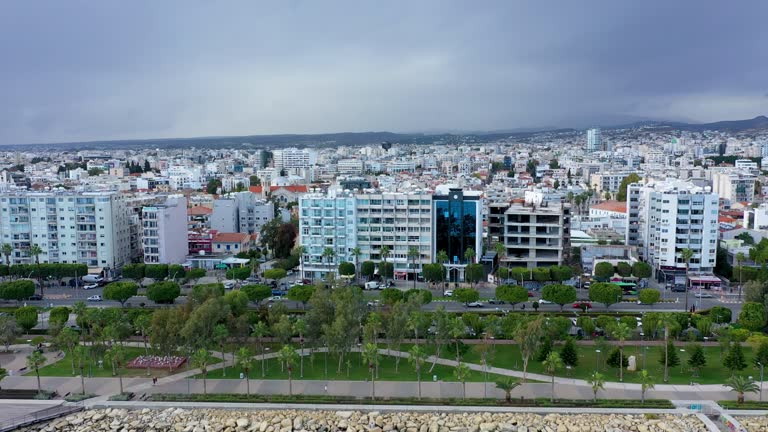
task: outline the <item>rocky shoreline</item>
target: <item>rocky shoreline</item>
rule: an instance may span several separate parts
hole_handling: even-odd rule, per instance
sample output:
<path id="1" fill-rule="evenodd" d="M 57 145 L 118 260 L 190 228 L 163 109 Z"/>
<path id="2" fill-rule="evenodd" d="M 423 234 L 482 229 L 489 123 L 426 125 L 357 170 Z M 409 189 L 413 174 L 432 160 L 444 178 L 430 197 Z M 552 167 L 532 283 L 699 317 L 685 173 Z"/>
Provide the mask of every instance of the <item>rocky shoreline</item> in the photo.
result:
<path id="1" fill-rule="evenodd" d="M 94 432 L 98 431 L 137 432 L 151 431 L 198 432 L 214 431 L 219 432 L 337 432 L 572 432 L 620 432 L 629 431 L 646 432 L 707 431 L 705 426 L 696 416 L 662 415 L 655 416 L 610 414 L 545 414 L 523 413 L 451 413 L 383 412 L 284 410 L 264 410 L 242 411 L 219 409 L 182 409 L 178 408 L 129 410 L 108 408 L 83 411 L 45 423 L 22 428 L 21 431 L 56 432 L 65 431 Z"/>
<path id="2" fill-rule="evenodd" d="M 754 432 L 759 432 L 768 431 L 768 417 L 764 416 L 740 416 L 735 418 L 747 431 Z"/>

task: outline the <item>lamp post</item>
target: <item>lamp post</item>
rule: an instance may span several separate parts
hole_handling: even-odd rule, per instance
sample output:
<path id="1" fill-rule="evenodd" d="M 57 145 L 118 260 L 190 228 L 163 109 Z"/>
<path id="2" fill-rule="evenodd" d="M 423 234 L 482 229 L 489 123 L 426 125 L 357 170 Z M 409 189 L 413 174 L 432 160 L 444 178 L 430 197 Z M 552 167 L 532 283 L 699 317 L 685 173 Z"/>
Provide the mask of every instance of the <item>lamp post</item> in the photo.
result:
<path id="1" fill-rule="evenodd" d="M 599 371 L 600 355 L 601 351 L 600 349 L 596 349 L 595 352 L 597 353 L 596 362 L 596 372 Z"/>
<path id="2" fill-rule="evenodd" d="M 684 363 L 686 362 L 682 361 L 681 362 L 681 374 L 684 373 Z M 680 351 L 682 353 L 686 352 L 684 351 L 686 350 L 681 348 Z"/>

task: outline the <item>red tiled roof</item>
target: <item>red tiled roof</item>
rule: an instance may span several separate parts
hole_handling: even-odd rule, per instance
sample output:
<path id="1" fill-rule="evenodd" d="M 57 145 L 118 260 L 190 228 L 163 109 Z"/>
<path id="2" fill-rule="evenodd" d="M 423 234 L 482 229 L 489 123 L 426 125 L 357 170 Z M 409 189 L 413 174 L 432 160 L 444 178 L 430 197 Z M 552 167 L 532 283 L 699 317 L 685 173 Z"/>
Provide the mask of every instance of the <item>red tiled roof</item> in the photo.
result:
<path id="1" fill-rule="evenodd" d="M 627 213 L 626 204 L 625 202 L 617 201 L 605 201 L 598 204 L 591 206 L 592 209 L 596 209 L 600 210 L 616 212 L 621 213 Z"/>
<path id="2" fill-rule="evenodd" d="M 736 223 L 737 221 L 738 220 L 725 216 L 719 216 L 718 221 L 720 223 Z"/>
<path id="3" fill-rule="evenodd" d="M 216 233 L 213 239 L 213 242 L 220 243 L 242 243 L 248 240 L 249 235 L 245 233 Z"/>
<path id="4" fill-rule="evenodd" d="M 263 187 L 261 186 L 250 186 L 249 189 L 250 192 L 255 193 L 259 193 L 259 194 L 263 193 Z"/>
<path id="5" fill-rule="evenodd" d="M 203 206 L 195 206 L 188 209 L 188 215 L 197 216 L 210 215 L 214 211 L 210 208 Z"/>
<path id="6" fill-rule="evenodd" d="M 273 192 L 279 189 L 284 189 L 291 192 L 298 193 L 306 193 L 308 190 L 306 185 L 289 185 L 287 186 L 271 186 L 270 189 Z"/>

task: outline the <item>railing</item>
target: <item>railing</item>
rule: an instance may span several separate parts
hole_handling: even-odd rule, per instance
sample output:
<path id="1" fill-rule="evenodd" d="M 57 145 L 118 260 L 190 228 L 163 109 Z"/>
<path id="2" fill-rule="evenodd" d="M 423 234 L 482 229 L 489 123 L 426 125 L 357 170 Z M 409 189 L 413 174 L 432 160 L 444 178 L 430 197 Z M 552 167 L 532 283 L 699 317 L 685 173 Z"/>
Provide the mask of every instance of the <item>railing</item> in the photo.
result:
<path id="1" fill-rule="evenodd" d="M 9 419 L 0 421 L 0 432 L 10 431 L 15 430 L 21 427 L 49 420 L 76 412 L 82 411 L 84 407 L 82 403 L 73 404 L 59 405 L 21 416 L 14 417 Z"/>

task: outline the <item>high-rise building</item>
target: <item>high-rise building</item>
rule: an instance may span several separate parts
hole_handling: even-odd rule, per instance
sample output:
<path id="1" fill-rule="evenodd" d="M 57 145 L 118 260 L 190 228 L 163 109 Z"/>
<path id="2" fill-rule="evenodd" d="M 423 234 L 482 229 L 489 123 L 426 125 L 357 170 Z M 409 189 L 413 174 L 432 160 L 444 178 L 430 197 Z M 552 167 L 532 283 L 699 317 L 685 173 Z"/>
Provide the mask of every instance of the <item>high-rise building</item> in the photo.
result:
<path id="1" fill-rule="evenodd" d="M 131 261 L 129 215 L 123 197 L 115 192 L 43 192 L 20 191 L 0 194 L 0 234 L 3 243 L 12 244 L 13 250 L 10 259 L 12 264 L 27 264 L 35 262 L 29 251 L 33 243 L 43 249 L 38 260 L 45 263 L 81 263 L 93 268 L 117 268 Z"/>
<path id="2" fill-rule="evenodd" d="M 188 234 L 186 221 L 187 217 L 187 202 L 185 197 L 181 195 L 172 195 L 165 198 L 164 202 L 142 208 L 144 263 L 149 264 L 181 264 L 185 262 L 188 250 Z"/>
<path id="3" fill-rule="evenodd" d="M 449 272 L 453 271 L 454 265 L 461 273 L 466 264 L 477 262 L 482 253 L 482 204 L 480 191 L 466 191 L 457 188 L 439 187 L 433 196 L 433 243 L 432 250 L 435 257 L 439 252 L 445 251 L 449 260 Z M 476 257 L 470 262 L 465 258 L 465 254 L 468 249 L 473 249 Z M 455 280 L 452 274 L 451 280 Z"/>
<path id="4" fill-rule="evenodd" d="M 313 166 L 317 161 L 317 155 L 316 151 L 309 149 L 287 148 L 273 151 L 273 160 L 274 168 L 280 170 L 284 169 L 303 168 L 308 168 Z"/>
<path id="5" fill-rule="evenodd" d="M 601 132 L 600 128 L 593 128 L 587 130 L 587 152 L 593 152 L 602 150 L 602 141 Z"/>
<path id="6" fill-rule="evenodd" d="M 637 246 L 640 257 L 656 269 L 668 275 L 684 274 L 686 265 L 681 253 L 686 249 L 690 249 L 695 253 L 689 264 L 691 272 L 708 274 L 712 272 L 716 261 L 718 228 L 718 194 L 711 192 L 709 187 L 698 187 L 692 183 L 674 179 L 645 185 L 638 183 L 629 185 L 627 196 L 628 223 L 626 235 L 626 245 Z"/>
<path id="7" fill-rule="evenodd" d="M 301 264 L 302 277 L 310 279 L 322 279 L 330 272 L 337 273 L 340 262 L 355 262 L 350 258 L 352 250 L 357 246 L 357 228 L 356 201 L 354 195 L 348 192 L 331 191 L 327 195 L 319 194 L 308 194 L 299 198 L 299 213 L 300 217 L 299 232 L 300 239 L 299 243 L 304 249 Z"/>

